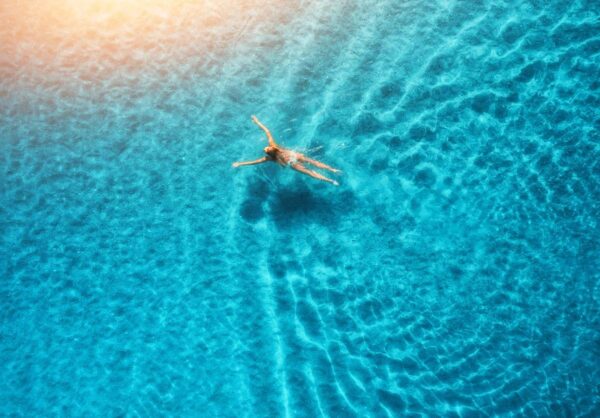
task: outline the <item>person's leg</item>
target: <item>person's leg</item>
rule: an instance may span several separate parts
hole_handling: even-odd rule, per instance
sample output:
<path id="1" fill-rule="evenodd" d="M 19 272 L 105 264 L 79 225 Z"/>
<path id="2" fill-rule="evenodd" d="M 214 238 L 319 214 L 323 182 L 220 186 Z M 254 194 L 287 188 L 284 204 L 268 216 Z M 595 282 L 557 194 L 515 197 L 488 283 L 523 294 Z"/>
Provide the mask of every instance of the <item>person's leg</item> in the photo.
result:
<path id="1" fill-rule="evenodd" d="M 322 175 L 312 170 L 306 168 L 306 167 L 299 163 L 296 163 L 291 165 L 293 169 L 302 173 L 310 176 L 317 179 L 331 183 L 335 185 L 339 185 L 337 181 L 333 180 Z"/>
<path id="2" fill-rule="evenodd" d="M 328 165 L 313 159 L 309 158 L 305 156 L 302 156 L 302 160 L 317 167 L 324 169 L 329 170 L 335 173 L 342 171 L 337 169 L 336 169 Z"/>

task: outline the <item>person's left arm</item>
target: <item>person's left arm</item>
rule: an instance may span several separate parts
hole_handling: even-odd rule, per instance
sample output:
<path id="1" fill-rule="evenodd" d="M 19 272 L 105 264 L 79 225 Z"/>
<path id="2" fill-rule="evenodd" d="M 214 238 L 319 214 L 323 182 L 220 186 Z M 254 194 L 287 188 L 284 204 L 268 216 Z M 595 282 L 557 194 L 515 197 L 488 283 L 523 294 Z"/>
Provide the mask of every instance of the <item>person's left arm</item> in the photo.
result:
<path id="1" fill-rule="evenodd" d="M 257 117 L 253 115 L 252 118 L 253 122 L 259 126 L 265 133 L 268 139 L 269 145 L 275 147 L 279 146 L 276 144 L 272 135 L 268 128 L 259 121 Z"/>

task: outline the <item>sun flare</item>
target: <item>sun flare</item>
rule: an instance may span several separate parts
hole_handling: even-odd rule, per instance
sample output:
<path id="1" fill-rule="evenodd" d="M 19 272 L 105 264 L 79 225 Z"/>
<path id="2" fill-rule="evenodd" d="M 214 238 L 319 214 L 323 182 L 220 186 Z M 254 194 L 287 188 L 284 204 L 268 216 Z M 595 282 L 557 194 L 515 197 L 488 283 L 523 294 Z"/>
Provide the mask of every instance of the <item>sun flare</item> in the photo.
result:
<path id="1" fill-rule="evenodd" d="M 256 16 L 260 9 L 253 0 L 194 1 L 179 0 L 50 0 L 43 2 L 31 2 L 0 8 L 0 12 L 11 28 L 1 41 L 6 61 L 26 71 L 42 68 L 47 71 L 45 64 L 61 57 L 61 62 L 76 65 L 95 55 L 96 60 L 115 59 L 125 64 L 132 64 L 136 60 L 131 57 L 159 48 L 168 48 L 196 56 L 204 51 L 224 49 L 232 45 L 231 41 L 247 24 L 248 16 Z"/>

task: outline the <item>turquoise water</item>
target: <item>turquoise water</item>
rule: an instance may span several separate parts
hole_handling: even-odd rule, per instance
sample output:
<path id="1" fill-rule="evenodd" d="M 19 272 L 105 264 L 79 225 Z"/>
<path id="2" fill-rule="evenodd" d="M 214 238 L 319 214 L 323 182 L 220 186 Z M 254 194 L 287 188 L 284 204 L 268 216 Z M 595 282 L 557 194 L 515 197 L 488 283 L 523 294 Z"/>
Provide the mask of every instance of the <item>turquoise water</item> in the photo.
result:
<path id="1" fill-rule="evenodd" d="M 597 416 L 600 410 L 600 6 L 596 1 L 413 1 L 302 1 L 260 6 L 251 2 L 103 5 L 66 11 L 41 2 L 3 1 L 0 14 L 0 57 L 0 416 L 28 416 L 387 417 L 396 416 Z M 343 171 L 337 188 L 270 164 L 232 169 L 231 162 L 259 158 L 267 140 L 249 118 L 255 113 L 283 145 L 303 151 Z"/>

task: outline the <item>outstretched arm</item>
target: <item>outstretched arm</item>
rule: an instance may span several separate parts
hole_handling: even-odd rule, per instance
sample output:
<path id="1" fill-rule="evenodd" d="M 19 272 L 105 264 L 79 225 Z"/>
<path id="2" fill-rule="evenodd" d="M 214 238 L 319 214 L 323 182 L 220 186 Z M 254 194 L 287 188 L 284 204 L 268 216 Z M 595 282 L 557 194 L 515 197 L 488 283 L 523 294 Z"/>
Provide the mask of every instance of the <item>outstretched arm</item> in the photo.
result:
<path id="1" fill-rule="evenodd" d="M 268 128 L 261 123 L 256 116 L 253 115 L 252 118 L 253 122 L 257 124 L 265 133 L 267 136 L 269 143 L 270 146 L 272 146 L 276 147 L 277 145 L 274 140 Z"/>
<path id="2" fill-rule="evenodd" d="M 243 162 L 235 162 L 231 165 L 234 167 L 244 166 L 249 165 L 254 165 L 263 163 L 269 160 L 269 158 L 267 157 L 263 157 L 256 160 Z"/>
<path id="3" fill-rule="evenodd" d="M 312 170 L 308 169 L 303 165 L 299 163 L 295 163 L 291 165 L 293 169 L 302 173 L 310 176 L 317 179 L 331 183 L 336 186 L 340 184 L 336 181 L 328 178 Z"/>
<path id="4" fill-rule="evenodd" d="M 308 163 L 320 168 L 328 170 L 333 172 L 336 173 L 340 172 L 342 170 L 337 169 L 313 159 L 307 157 L 303 155 L 302 154 L 301 160 Z"/>

